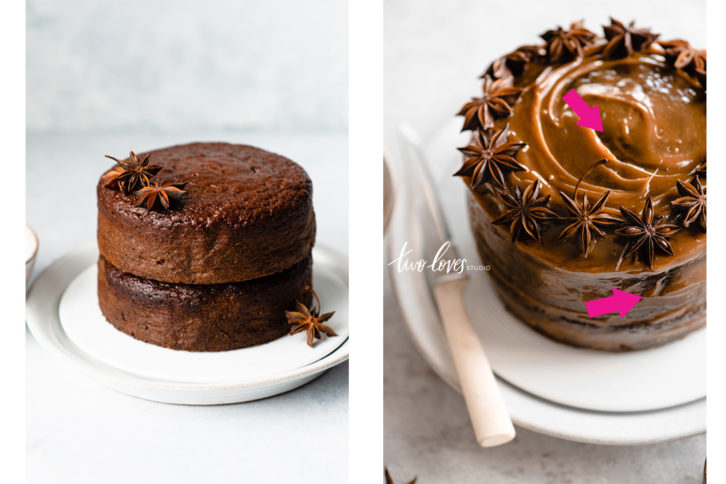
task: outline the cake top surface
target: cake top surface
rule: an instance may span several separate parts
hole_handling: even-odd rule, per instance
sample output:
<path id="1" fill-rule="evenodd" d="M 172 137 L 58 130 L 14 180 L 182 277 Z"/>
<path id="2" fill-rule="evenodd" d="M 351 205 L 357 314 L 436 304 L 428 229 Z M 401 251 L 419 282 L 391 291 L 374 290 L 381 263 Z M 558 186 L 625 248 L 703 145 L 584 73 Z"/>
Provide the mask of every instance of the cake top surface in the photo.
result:
<path id="1" fill-rule="evenodd" d="M 602 36 L 589 31 L 579 22 L 543 33 L 543 44 L 523 46 L 492 63 L 485 71 L 482 95 L 466 104 L 459 113 L 464 119 L 464 130 L 472 131 L 471 143 L 463 148 L 464 164 L 457 174 L 463 176 L 478 201 L 504 230 L 509 230 L 522 249 L 534 251 L 558 263 L 601 269 L 619 264 L 632 255 L 642 263 L 623 264 L 624 269 L 653 266 L 676 253 L 687 254 L 705 245 L 706 79 L 706 53 L 681 40 L 661 41 L 656 33 L 612 20 Z M 596 105 L 602 131 L 579 125 L 582 108 L 576 110 L 564 100 L 573 92 L 593 110 Z M 524 218 L 519 208 L 505 216 L 534 181 L 539 189 L 540 209 L 534 203 Z M 639 216 L 641 225 L 634 222 L 627 212 Z M 637 224 L 647 237 L 636 237 Z M 648 203 L 653 208 L 651 217 L 645 217 Z"/>
<path id="2" fill-rule="evenodd" d="M 217 223 L 225 223 L 235 227 L 249 226 L 279 215 L 303 214 L 312 202 L 312 184 L 304 169 L 287 158 L 252 146 L 217 142 L 204 142 L 172 146 L 139 154 L 138 159 L 143 159 L 148 155 L 150 164 L 160 168 L 150 181 L 163 185 L 167 183 L 182 183 L 184 192 L 167 210 L 148 210 L 143 206 L 138 206 L 139 195 L 132 193 L 124 193 L 116 187 L 105 184 L 104 178 L 111 170 L 102 175 L 97 188 L 99 204 L 119 214 L 148 218 L 148 223 L 163 226 L 180 223 L 198 226 L 208 226 Z"/>

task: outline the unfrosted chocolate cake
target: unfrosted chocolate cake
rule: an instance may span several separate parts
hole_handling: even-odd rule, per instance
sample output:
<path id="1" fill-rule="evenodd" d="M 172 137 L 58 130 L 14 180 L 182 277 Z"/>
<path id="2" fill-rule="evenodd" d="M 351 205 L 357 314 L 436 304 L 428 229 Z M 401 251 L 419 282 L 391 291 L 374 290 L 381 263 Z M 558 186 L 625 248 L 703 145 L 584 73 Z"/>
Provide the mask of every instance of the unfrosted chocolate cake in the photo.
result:
<path id="1" fill-rule="evenodd" d="M 98 244 L 101 252 L 111 264 L 126 272 L 160 281 L 193 284 L 211 284 L 243 281 L 262 277 L 287 269 L 309 255 L 315 240 L 315 220 L 312 203 L 312 183 L 304 170 L 289 159 L 251 146 L 222 143 L 192 143 L 152 151 L 138 155 L 139 160 L 149 155 L 151 164 L 161 168 L 153 179 L 160 184 L 173 181 L 184 181 L 185 195 L 173 209 L 158 211 L 137 206 L 137 196 L 106 187 L 103 176 L 97 187 L 98 203 Z"/>
<path id="2" fill-rule="evenodd" d="M 469 189 L 469 216 L 480 255 L 488 265 L 498 293 L 510 311 L 527 324 L 555 340 L 577 346 L 610 351 L 636 350 L 664 344 L 706 325 L 706 53 L 681 40 L 664 41 L 651 31 L 612 20 L 602 36 L 586 29 L 581 22 L 544 32 L 541 44 L 522 46 L 491 64 L 483 76 L 483 94 L 463 106 L 464 129 L 473 132 L 469 146 L 460 148 L 465 162 L 456 175 L 462 176 Z M 613 287 L 644 297 L 623 319 L 617 312 L 589 318 L 585 302 L 611 296 Z M 580 119 L 587 116 L 587 106 L 601 122 L 586 127 Z M 574 106 L 578 97 L 587 104 Z"/>
<path id="3" fill-rule="evenodd" d="M 102 257 L 98 260 L 98 281 L 100 306 L 108 321 L 121 331 L 146 342 L 174 349 L 192 351 L 223 351 L 265 343 L 285 335 L 290 328 L 284 312 L 294 307 L 297 300 L 309 305 L 311 294 L 303 289 L 311 284 L 312 260 L 309 256 L 287 270 L 267 277 L 243 282 L 205 285 L 192 285 L 161 282 L 139 277 L 122 271 L 110 264 Z"/>
<path id="4" fill-rule="evenodd" d="M 98 292 L 100 308 L 108 321 L 120 330 L 138 339 L 161 346 L 190 351 L 222 351 L 269 342 L 285 334 L 290 326 L 286 321 L 285 311 L 294 308 L 297 300 L 309 304 L 312 268 L 311 253 L 315 237 L 315 218 L 312 205 L 312 184 L 305 171 L 287 158 L 250 146 L 221 143 L 192 143 L 132 155 L 103 174 L 97 186 L 98 210 Z"/>

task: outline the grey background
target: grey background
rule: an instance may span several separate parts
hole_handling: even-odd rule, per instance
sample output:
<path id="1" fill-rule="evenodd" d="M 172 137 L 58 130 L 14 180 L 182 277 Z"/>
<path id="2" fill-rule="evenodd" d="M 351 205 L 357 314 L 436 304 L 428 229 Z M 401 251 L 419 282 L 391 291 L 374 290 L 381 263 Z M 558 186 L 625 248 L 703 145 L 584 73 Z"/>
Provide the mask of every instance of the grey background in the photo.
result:
<path id="1" fill-rule="evenodd" d="M 706 435 L 655 445 L 639 447 L 605 447 L 569 442 L 518 429 L 518 436 L 512 443 L 496 449 L 480 449 L 474 440 L 463 399 L 437 377 L 421 358 L 408 337 L 390 285 L 386 284 L 384 348 L 385 436 L 385 460 L 396 482 L 406 482 L 418 474 L 418 483 L 583 484 L 700 483 L 706 451 Z M 538 34 L 559 24 L 567 27 L 572 20 L 585 19 L 586 27 L 599 31 L 610 15 L 623 21 L 637 20 L 640 26 L 647 26 L 669 38 L 685 38 L 698 47 L 705 47 L 705 1 L 688 2 L 612 0 L 607 2 L 588 0 L 520 0 L 515 2 L 476 0 L 453 0 L 423 3 L 415 0 L 384 0 L 385 140 L 393 143 L 397 125 L 405 121 L 419 132 L 424 140 L 452 118 L 463 104 L 481 90 L 478 77 L 492 60 L 521 45 L 536 42 Z"/>
<path id="2" fill-rule="evenodd" d="M 27 124 L 30 131 L 183 130 L 187 129 L 284 130 L 345 130 L 347 126 L 347 2 L 343 0 L 319 0 L 311 3 L 292 0 L 203 0 L 27 0 Z"/>
<path id="3" fill-rule="evenodd" d="M 100 174 L 112 164 L 103 155 L 123 156 L 131 149 L 141 151 L 184 142 L 215 140 L 252 144 L 287 156 L 301 164 L 313 179 L 318 228 L 317 242 L 347 254 L 347 4 L 344 0 L 294 1 L 29 0 L 27 22 L 27 117 L 28 127 L 27 186 L 27 221 L 39 235 L 40 245 L 35 275 L 71 249 L 94 244 L 96 224 L 95 186 Z M 348 363 L 344 363 L 296 391 L 248 404 L 203 407 L 166 405 L 132 398 L 105 388 L 43 350 L 29 333 L 26 346 L 27 406 L 27 482 L 63 484 L 153 482 L 256 482 L 345 483 L 348 471 Z"/>

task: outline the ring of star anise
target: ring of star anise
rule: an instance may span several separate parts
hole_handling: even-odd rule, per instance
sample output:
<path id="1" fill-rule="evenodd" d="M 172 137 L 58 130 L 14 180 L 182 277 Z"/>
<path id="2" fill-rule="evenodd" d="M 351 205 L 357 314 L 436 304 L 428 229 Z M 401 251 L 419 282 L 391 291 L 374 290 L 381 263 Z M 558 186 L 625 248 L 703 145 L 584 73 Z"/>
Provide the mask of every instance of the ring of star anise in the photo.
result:
<path id="1" fill-rule="evenodd" d="M 691 182 L 687 184 L 677 180 L 677 187 L 680 197 L 671 202 L 672 208 L 677 210 L 683 213 L 681 220 L 682 225 L 687 228 L 695 221 L 702 231 L 706 233 L 706 219 L 707 199 L 706 190 L 702 185 L 696 175 Z"/>
<path id="2" fill-rule="evenodd" d="M 706 50 L 693 48 L 689 42 L 681 39 L 676 39 L 669 41 L 658 41 L 663 48 L 665 53 L 666 62 L 676 68 L 682 70 L 690 75 L 698 78 L 701 84 L 705 89 L 706 85 L 705 81 L 707 65 L 707 55 Z"/>
<path id="3" fill-rule="evenodd" d="M 707 161 L 705 161 L 697 168 L 696 173 L 696 175 L 706 177 L 707 175 Z"/>
<path id="4" fill-rule="evenodd" d="M 572 22 L 568 31 L 559 26 L 555 29 L 549 30 L 539 36 L 546 42 L 546 48 L 549 58 L 553 62 L 563 62 L 568 61 L 583 55 L 584 48 L 593 43 L 596 37 L 594 33 L 585 28 L 582 21 Z"/>
<path id="5" fill-rule="evenodd" d="M 516 77 L 522 74 L 529 63 L 538 60 L 546 55 L 546 51 L 542 45 L 524 45 L 498 59 L 491 64 L 480 78 L 490 77 L 494 79 L 504 79 L 510 77 Z"/>
<path id="6" fill-rule="evenodd" d="M 515 185 L 513 190 L 505 191 L 499 189 L 499 194 L 507 209 L 501 216 L 491 223 L 497 225 L 508 224 L 512 242 L 516 242 L 524 234 L 530 238 L 541 242 L 541 232 L 540 223 L 556 217 L 555 213 L 547 207 L 550 199 L 550 195 L 544 196 L 539 196 L 539 180 L 535 180 L 522 191 L 519 185 Z"/>
<path id="7" fill-rule="evenodd" d="M 483 83 L 483 94 L 481 98 L 472 98 L 472 100 L 463 106 L 457 115 L 464 116 L 464 120 L 462 131 L 493 128 L 495 119 L 512 115 L 514 103 L 520 94 L 522 90 L 511 86 L 509 78 L 496 79 L 486 76 Z"/>
<path id="8" fill-rule="evenodd" d="M 621 22 L 610 17 L 611 25 L 603 27 L 607 43 L 603 49 L 602 53 L 605 58 L 621 58 L 626 57 L 634 52 L 643 50 L 650 46 L 660 35 L 652 32 L 647 28 L 635 28 L 634 21 L 626 26 Z"/>
<path id="9" fill-rule="evenodd" d="M 677 225 L 662 223 L 662 218 L 655 216 L 651 197 L 647 197 L 641 216 L 622 206 L 620 208 L 621 213 L 625 219 L 625 223 L 623 227 L 616 229 L 615 233 L 626 239 L 626 246 L 620 259 L 637 253 L 644 262 L 652 269 L 656 250 L 668 255 L 675 255 L 668 240 L 678 229 Z M 616 269 L 620 266 L 619 260 Z"/>
<path id="10" fill-rule="evenodd" d="M 470 188 L 476 189 L 488 180 L 492 180 L 497 186 L 504 188 L 505 182 L 504 171 L 521 171 L 526 169 L 515 158 L 517 154 L 526 144 L 522 143 L 505 142 L 504 138 L 507 128 L 494 132 L 490 137 L 487 131 L 479 130 L 475 136 L 474 143 L 462 148 L 458 148 L 466 158 L 464 164 L 454 175 L 470 177 Z"/>
<path id="11" fill-rule="evenodd" d="M 560 242 L 577 237 L 579 240 L 581 253 L 587 258 L 593 246 L 593 232 L 601 237 L 605 236 L 601 228 L 612 226 L 621 222 L 621 220 L 601 212 L 610 194 L 609 190 L 604 193 L 596 203 L 590 205 L 587 194 L 583 195 L 582 204 L 578 201 L 577 193 L 581 182 L 593 169 L 608 162 L 606 160 L 600 160 L 592 165 L 578 180 L 575 186 L 572 199 L 561 191 L 560 194 L 565 203 L 570 215 L 562 218 L 572 222 L 563 229 L 558 238 Z"/>

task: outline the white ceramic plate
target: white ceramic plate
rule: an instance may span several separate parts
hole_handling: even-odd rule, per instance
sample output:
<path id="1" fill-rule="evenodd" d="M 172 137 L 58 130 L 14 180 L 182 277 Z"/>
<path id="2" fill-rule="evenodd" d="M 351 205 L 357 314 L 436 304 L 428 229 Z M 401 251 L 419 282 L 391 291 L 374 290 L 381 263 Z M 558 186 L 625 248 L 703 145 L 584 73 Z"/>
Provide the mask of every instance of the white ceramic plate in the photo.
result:
<path id="1" fill-rule="evenodd" d="M 272 396 L 295 388 L 313 379 L 326 370 L 346 360 L 348 356 L 347 325 L 347 263 L 343 257 L 329 249 L 316 247 L 313 253 L 315 264 L 315 285 L 320 284 L 322 291 L 335 300 L 335 307 L 323 299 L 324 309 L 336 310 L 335 327 L 341 337 L 331 338 L 313 351 L 298 337 L 284 337 L 266 345 L 211 355 L 163 349 L 137 341 L 117 331 L 103 319 L 93 319 L 101 314 L 95 302 L 95 284 L 90 280 L 93 273 L 88 267 L 95 264 L 98 255 L 95 248 L 80 249 L 60 258 L 38 276 L 28 295 L 26 319 L 29 329 L 42 346 L 88 372 L 102 383 L 119 391 L 142 398 L 170 403 L 193 404 L 220 404 L 241 402 Z M 248 355 L 253 353 L 269 364 L 273 358 L 280 358 L 273 372 L 261 371 L 251 364 Z M 285 352 L 295 343 L 312 352 L 309 356 L 297 351 L 291 359 L 286 359 Z M 104 329 L 95 328 L 84 335 L 81 326 L 100 324 Z M 59 310 L 63 312 L 66 326 L 62 325 Z M 212 376 L 215 369 L 221 372 L 222 377 Z M 230 363 L 236 370 L 221 367 Z M 192 371 L 192 376 L 185 375 L 184 369 Z M 179 363 L 181 371 L 171 367 Z M 78 313 L 84 310 L 89 313 L 85 316 Z M 72 328 L 68 334 L 65 327 Z"/>
<path id="2" fill-rule="evenodd" d="M 39 245 L 38 237 L 30 227 L 26 225 L 26 287 L 26 289 L 30 280 L 37 256 Z"/>
<path id="3" fill-rule="evenodd" d="M 704 332 L 658 349 L 626 354 L 611 354 L 573 348 L 552 342 L 517 321 L 503 308 L 491 289 L 485 273 L 470 273 L 472 283 L 467 294 L 467 306 L 497 375 L 511 382 L 501 384 L 514 421 L 524 427 L 571 440 L 610 444 L 627 444 L 653 442 L 696 434 L 705 431 L 705 387 Z M 423 275 L 418 273 L 392 271 L 392 279 L 412 337 L 425 358 L 444 380 L 458 388 L 456 377 L 443 332 Z M 463 257 L 479 262 L 466 221 L 462 184 L 451 176 L 457 161 L 454 147 L 461 143 L 457 124 L 449 123 L 423 146 L 435 178 L 446 215 Z M 416 246 L 417 229 L 407 203 L 396 206 L 390 233 L 390 251 L 392 259 L 407 239 L 411 248 Z M 664 364 L 672 373 L 660 372 Z M 689 371 L 680 371 L 679 366 L 685 364 Z"/>
<path id="4" fill-rule="evenodd" d="M 306 343 L 304 333 L 278 339 L 262 345 L 222 352 L 190 352 L 173 350 L 140 341 L 118 330 L 106 321 L 97 303 L 97 267 L 94 263 L 74 279 L 63 294 L 59 308 L 60 321 L 67 336 L 81 350 L 105 364 L 127 372 L 155 379 L 184 382 L 228 383 L 243 379 L 258 379 L 308 365 L 330 354 L 348 338 L 347 315 L 347 288 L 344 282 L 323 264 L 314 266 L 314 288 L 324 304 L 323 309 L 335 308 L 336 313 L 330 324 L 339 336 L 318 339 L 312 349 Z"/>

